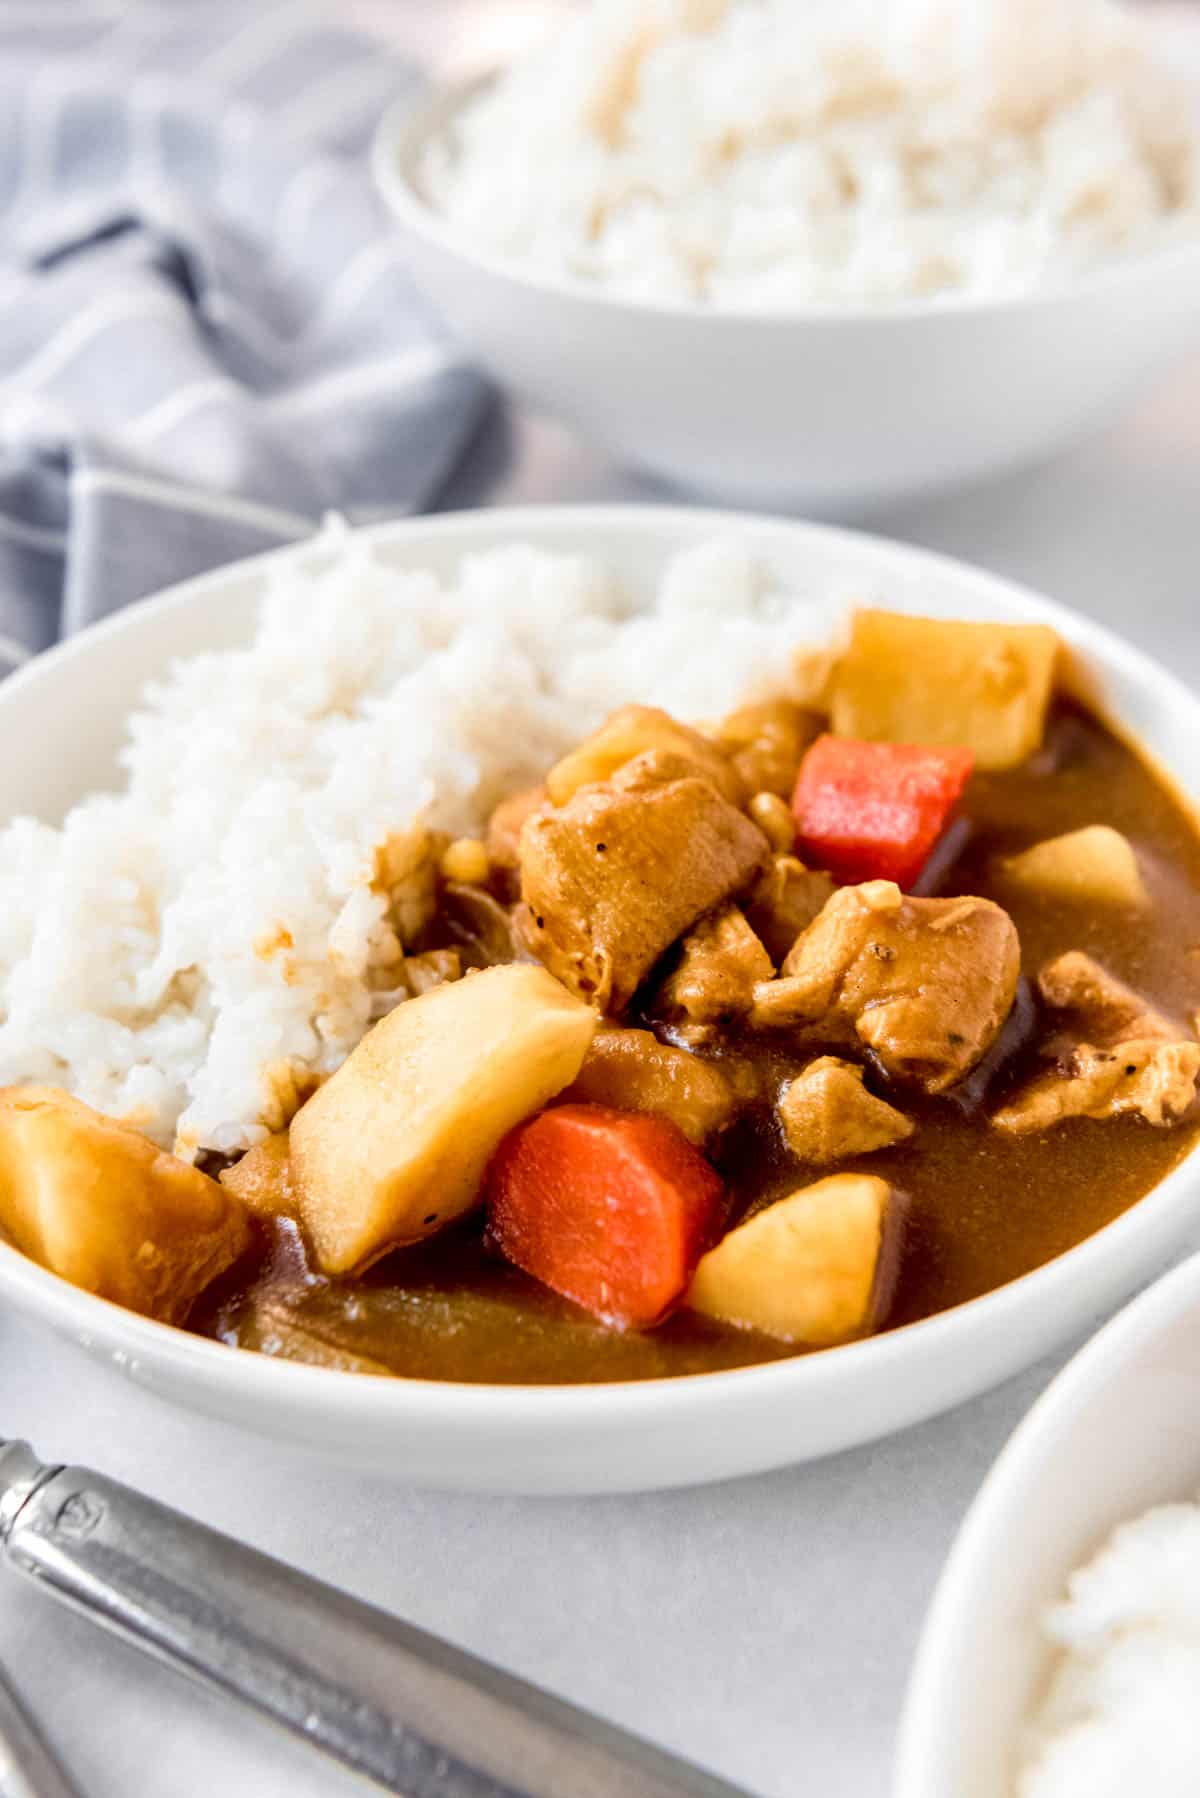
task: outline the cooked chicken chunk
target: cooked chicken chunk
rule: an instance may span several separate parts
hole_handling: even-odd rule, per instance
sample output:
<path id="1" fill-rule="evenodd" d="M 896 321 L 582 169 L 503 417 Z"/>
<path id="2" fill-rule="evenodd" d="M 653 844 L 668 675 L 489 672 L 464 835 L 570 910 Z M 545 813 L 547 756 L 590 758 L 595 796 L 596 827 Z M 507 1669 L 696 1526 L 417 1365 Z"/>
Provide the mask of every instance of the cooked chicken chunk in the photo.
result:
<path id="1" fill-rule="evenodd" d="M 1200 1065 L 1200 1044 L 1183 1040 L 1172 1043 L 1137 1038 L 1107 1050 L 1083 1042 L 1060 1059 L 1055 1066 L 1025 1086 L 1010 1104 L 994 1115 L 995 1126 L 1016 1135 L 1042 1131 L 1069 1117 L 1103 1119 L 1133 1112 L 1155 1126 L 1166 1127 L 1178 1122 L 1193 1102 Z"/>
<path id="2" fill-rule="evenodd" d="M 744 1015 L 750 1010 L 757 984 L 772 977 L 775 966 L 739 907 L 729 904 L 699 921 L 683 939 L 680 961 L 660 989 L 654 1004 L 655 1015 L 701 1032 L 723 1020 Z"/>
<path id="3" fill-rule="evenodd" d="M 554 765 L 547 778 L 548 797 L 556 805 L 564 805 L 580 787 L 605 781 L 636 757 L 653 750 L 674 755 L 694 765 L 695 772 L 710 780 L 731 803 L 740 804 L 748 792 L 728 757 L 718 745 L 658 708 L 629 704 L 612 713 L 599 730 Z"/>
<path id="4" fill-rule="evenodd" d="M 717 738 L 750 793 L 767 792 L 790 798 L 803 752 L 819 733 L 820 721 L 814 713 L 787 699 L 745 705 L 726 717 L 717 729 Z"/>
<path id="5" fill-rule="evenodd" d="M 519 840 L 524 823 L 530 814 L 549 803 L 545 786 L 540 785 L 519 792 L 500 802 L 491 814 L 485 837 L 485 848 L 491 867 L 501 873 L 508 872 L 515 876 L 519 867 Z"/>
<path id="6" fill-rule="evenodd" d="M 1040 1132 L 1069 1117 L 1105 1118 L 1132 1113 L 1161 1128 L 1177 1122 L 1192 1104 L 1200 1068 L 1200 1045 L 1085 953 L 1071 951 L 1045 966 L 1037 982 L 1044 1001 L 1060 1016 L 1064 1029 L 1050 1047 L 1059 1049 L 1053 1065 L 1035 1077 L 992 1119 L 998 1128 L 1016 1134 Z"/>
<path id="7" fill-rule="evenodd" d="M 245 1207 L 212 1178 L 160 1149 L 134 1129 L 102 1115 L 62 1090 L 32 1085 L 0 1091 L 0 1228 L 19 1250 L 74 1285 L 164 1322 L 182 1323 L 199 1293 L 241 1255 L 251 1240 Z"/>
<path id="8" fill-rule="evenodd" d="M 255 1215 L 260 1217 L 297 1216 L 299 1209 L 299 1200 L 292 1175 L 289 1132 L 285 1130 L 270 1135 L 219 1175 L 220 1184 Z"/>
<path id="9" fill-rule="evenodd" d="M 668 1118 L 697 1146 L 730 1122 L 739 1103 L 730 1083 L 716 1065 L 680 1048 L 662 1043 L 649 1031 L 605 1024 L 597 1028 L 577 1079 L 562 1097 L 568 1100 L 605 1105 L 622 1110 L 650 1113 Z"/>
<path id="10" fill-rule="evenodd" d="M 563 808 L 532 813 L 523 829 L 520 846 L 523 925 L 530 948 L 567 987 L 602 1010 L 620 1013 L 666 949 L 703 914 L 749 885 L 767 860 L 767 841 L 750 820 L 680 758 L 658 751 L 635 758 L 609 781 L 580 789 Z"/>
<path id="11" fill-rule="evenodd" d="M 775 963 L 783 962 L 801 933 L 811 924 L 835 890 L 835 883 L 828 873 L 807 869 L 795 855 L 777 855 L 755 884 L 743 905 L 747 919 Z"/>
<path id="12" fill-rule="evenodd" d="M 835 1057 L 823 1056 L 812 1062 L 783 1090 L 776 1107 L 786 1142 L 797 1158 L 818 1166 L 885 1148 L 912 1135 L 915 1127 L 903 1113 L 866 1090 L 861 1068 Z"/>
<path id="13" fill-rule="evenodd" d="M 1105 1048 L 1134 1037 L 1162 1041 L 1176 1041 L 1184 1033 L 1146 1000 L 1085 953 L 1073 950 L 1058 957 L 1043 968 L 1036 983 L 1043 999 L 1055 1012 L 1063 1014 L 1063 1023 Z"/>
<path id="14" fill-rule="evenodd" d="M 945 1091 L 974 1067 L 998 1035 L 1013 1003 L 1020 969 L 1018 934 L 1006 913 L 989 900 L 973 897 L 907 898 L 892 881 L 874 881 L 837 890 L 786 958 L 780 977 L 757 987 L 751 1022 L 762 1027 L 818 1027 L 831 1041 L 852 1034 L 873 1051 L 888 1073 L 913 1080 L 932 1093 Z"/>

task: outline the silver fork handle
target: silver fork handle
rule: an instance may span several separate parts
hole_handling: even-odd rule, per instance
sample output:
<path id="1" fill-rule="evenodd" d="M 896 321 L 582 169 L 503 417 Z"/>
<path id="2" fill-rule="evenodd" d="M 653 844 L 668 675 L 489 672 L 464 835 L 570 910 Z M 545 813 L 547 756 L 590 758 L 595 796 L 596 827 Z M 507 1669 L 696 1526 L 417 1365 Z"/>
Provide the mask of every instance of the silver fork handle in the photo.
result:
<path id="1" fill-rule="evenodd" d="M 23 1444 L 0 1445 L 0 1539 L 9 1563 L 95 1620 L 202 1681 L 248 1704 L 390 1792 L 409 1798 L 717 1798 L 750 1798 L 744 1792 L 398 1619 L 333 1589 L 100 1475 L 79 1468 L 42 1468 Z"/>

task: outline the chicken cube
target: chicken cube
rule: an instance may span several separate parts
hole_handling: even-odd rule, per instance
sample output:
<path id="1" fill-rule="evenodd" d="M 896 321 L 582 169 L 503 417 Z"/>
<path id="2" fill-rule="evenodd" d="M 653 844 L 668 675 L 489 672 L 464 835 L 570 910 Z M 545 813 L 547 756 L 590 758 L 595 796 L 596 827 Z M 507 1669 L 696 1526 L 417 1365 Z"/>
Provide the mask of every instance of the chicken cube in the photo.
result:
<path id="1" fill-rule="evenodd" d="M 832 727 L 835 735 L 908 744 L 960 746 L 972 750 L 980 770 L 1000 770 L 1018 765 L 1041 746 L 1059 647 L 1055 632 L 1046 626 L 927 619 L 865 608 L 853 616 L 849 645 L 838 664 L 832 690 Z"/>
<path id="2" fill-rule="evenodd" d="M 1020 944 L 1010 917 L 991 901 L 977 897 L 907 898 L 892 881 L 874 881 L 837 890 L 785 960 L 780 977 L 757 987 L 750 1023 L 762 1028 L 813 1028 L 830 1041 L 857 1039 L 873 1051 L 889 1074 L 914 1081 L 932 1094 L 948 1090 L 981 1060 L 1002 1029 L 1015 997 L 1020 970 Z"/>
<path id="3" fill-rule="evenodd" d="M 748 921 L 774 963 L 779 964 L 785 959 L 801 933 L 811 924 L 835 890 L 835 882 L 827 872 L 808 869 L 796 856 L 776 855 L 749 893 L 743 907 Z"/>
<path id="4" fill-rule="evenodd" d="M 730 760 L 715 743 L 658 708 L 629 704 L 613 712 L 599 730 L 559 761 L 547 776 L 547 792 L 553 805 L 564 805 L 582 786 L 604 782 L 636 757 L 651 750 L 675 755 L 693 765 L 695 773 L 710 780 L 731 803 L 740 804 L 747 792 Z"/>
<path id="5" fill-rule="evenodd" d="M 1010 1134 L 1028 1134 L 1046 1130 L 1065 1119 L 1080 1117 L 1100 1120 L 1127 1114 L 1138 1115 L 1154 1127 L 1169 1127 L 1180 1121 L 1194 1101 L 1197 1076 L 1200 1072 L 1200 1044 L 1183 1040 L 1168 1044 L 1157 1040 L 1133 1039 L 1108 1050 L 1083 1042 L 1060 1058 L 1054 1067 L 1037 1076 L 992 1117 L 996 1127 Z"/>
<path id="6" fill-rule="evenodd" d="M 680 961 L 659 990 L 654 1003 L 655 1015 L 700 1031 L 725 1020 L 746 1014 L 751 1009 L 757 984 L 772 977 L 775 966 L 741 910 L 732 903 L 701 919 L 682 940 Z"/>
<path id="7" fill-rule="evenodd" d="M 524 825 L 520 847 L 524 932 L 531 951 L 573 992 L 585 997 L 599 1010 L 620 1014 L 665 950 L 702 915 L 748 886 L 768 860 L 767 840 L 751 821 L 684 761 L 669 753 L 649 752 L 626 765 L 609 782 L 581 788 L 563 808 L 533 813 Z"/>
<path id="8" fill-rule="evenodd" d="M 1037 987 L 1045 1003 L 1081 1034 L 1106 1047 L 1133 1037 L 1161 1041 L 1177 1041 L 1184 1032 L 1158 1009 L 1087 954 L 1073 950 L 1059 956 L 1044 966 L 1038 977 Z"/>
<path id="9" fill-rule="evenodd" d="M 1050 898 L 1088 904 L 1143 908 L 1150 902 L 1133 847 L 1125 835 L 1106 825 L 1096 824 L 1044 840 L 1001 862 L 1005 880 L 1032 893 Z"/>
<path id="10" fill-rule="evenodd" d="M 733 1088 L 718 1066 L 681 1048 L 662 1043 L 649 1031 L 602 1023 L 595 1033 L 576 1081 L 564 1094 L 564 1099 L 666 1117 L 697 1147 L 730 1122 L 739 1104 Z"/>
<path id="11" fill-rule="evenodd" d="M 819 733 L 820 721 L 817 715 L 792 701 L 782 699 L 743 706 L 726 717 L 717 729 L 717 737 L 749 793 L 765 792 L 790 798 L 803 752 Z"/>
<path id="12" fill-rule="evenodd" d="M 798 1159 L 818 1166 L 888 1147 L 913 1135 L 915 1126 L 902 1112 L 866 1090 L 862 1068 L 835 1057 L 822 1056 L 812 1062 L 784 1088 L 777 1103 L 777 1112 L 787 1146 Z"/>
<path id="13" fill-rule="evenodd" d="M 504 1135 L 572 1082 L 579 1072 L 595 1027 L 595 1014 L 542 969 L 526 963 L 487 968 L 403 1003 L 377 1024 L 297 1115 L 291 1127 L 291 1161 L 300 1214 L 322 1270 L 330 1275 L 360 1270 L 393 1247 L 420 1240 L 443 1228 L 477 1203 L 487 1162 Z"/>
<path id="14" fill-rule="evenodd" d="M 0 1090 L 0 1227 L 17 1249 L 74 1285 L 165 1323 L 182 1323 L 198 1295 L 246 1251 L 252 1234 L 245 1206 L 209 1176 L 158 1148 L 137 1130 L 101 1114 L 60 1089 L 31 1085 Z"/>
<path id="15" fill-rule="evenodd" d="M 279 1216 L 296 1217 L 300 1204 L 292 1175 L 289 1132 L 285 1130 L 272 1134 L 219 1174 L 220 1185 L 256 1216 L 270 1218 Z"/>
<path id="16" fill-rule="evenodd" d="M 691 1308 L 725 1323 L 814 1347 L 827 1346 L 867 1333 L 881 1323 L 891 1300 L 899 1258 L 900 1208 L 887 1182 L 875 1177 L 855 1174 L 833 1175 L 783 1198 L 735 1228 L 699 1261 L 687 1298 Z"/>
<path id="17" fill-rule="evenodd" d="M 515 876 L 519 867 L 519 840 L 524 823 L 529 816 L 549 803 L 545 786 L 539 785 L 516 793 L 499 803 L 492 812 L 485 835 L 485 848 L 490 867 L 502 876 L 507 873 Z"/>
<path id="18" fill-rule="evenodd" d="M 1032 1078 L 993 1117 L 994 1126 L 1013 1135 L 1047 1130 L 1068 1117 L 1103 1119 L 1130 1113 L 1161 1129 L 1177 1123 L 1191 1107 L 1200 1070 L 1200 1044 L 1088 955 L 1076 951 L 1059 956 L 1042 970 L 1037 984 L 1043 1000 L 1060 1018 L 1063 1029 L 1050 1044 L 1053 1063 Z"/>

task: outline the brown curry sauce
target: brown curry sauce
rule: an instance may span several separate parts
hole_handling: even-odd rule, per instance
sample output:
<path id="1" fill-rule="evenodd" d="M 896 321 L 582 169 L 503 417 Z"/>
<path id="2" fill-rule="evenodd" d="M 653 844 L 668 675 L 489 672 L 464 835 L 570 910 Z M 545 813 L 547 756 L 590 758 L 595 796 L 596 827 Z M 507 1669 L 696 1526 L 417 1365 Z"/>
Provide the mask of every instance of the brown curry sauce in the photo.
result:
<path id="1" fill-rule="evenodd" d="M 704 1372 L 790 1357 L 804 1350 L 680 1311 L 651 1333 L 621 1332 L 607 1327 L 487 1252 L 478 1216 L 419 1247 L 399 1250 L 354 1280 L 327 1280 L 311 1272 L 294 1225 L 273 1225 L 254 1264 L 242 1264 L 206 1296 L 189 1327 L 242 1347 L 364 1371 L 455 1381 L 545 1384 L 640 1379 Z M 1066 950 L 1085 950 L 1171 1017 L 1191 1023 L 1200 1007 L 1200 833 L 1188 809 L 1141 757 L 1075 702 L 1060 698 L 1053 707 L 1042 750 L 1017 770 L 973 776 L 962 809 L 971 834 L 936 891 L 992 897 L 1008 911 L 1019 932 L 1026 977 Z M 892 1148 L 838 1163 L 838 1170 L 877 1173 L 908 1197 L 900 1278 L 887 1328 L 915 1321 L 993 1290 L 1076 1245 L 1139 1200 L 1191 1150 L 1200 1126 L 1200 1103 L 1173 1129 L 1156 1129 L 1136 1118 L 1068 1121 L 1045 1133 L 1012 1136 L 991 1127 L 986 1113 L 1030 1071 L 1032 1050 L 1015 1019 L 986 1088 L 974 1077 L 941 1099 L 893 1086 L 868 1067 L 867 1085 L 908 1112 L 917 1134 Z M 1144 913 L 1032 898 L 996 876 L 996 860 L 1039 841 L 1098 821 L 1112 825 L 1134 843 L 1153 904 Z M 713 1154 L 729 1187 L 731 1221 L 821 1174 L 789 1155 L 766 1108 L 735 1125 Z M 810 1045 L 792 1060 L 759 1037 L 753 1053 L 771 1055 L 781 1080 L 820 1052 Z"/>

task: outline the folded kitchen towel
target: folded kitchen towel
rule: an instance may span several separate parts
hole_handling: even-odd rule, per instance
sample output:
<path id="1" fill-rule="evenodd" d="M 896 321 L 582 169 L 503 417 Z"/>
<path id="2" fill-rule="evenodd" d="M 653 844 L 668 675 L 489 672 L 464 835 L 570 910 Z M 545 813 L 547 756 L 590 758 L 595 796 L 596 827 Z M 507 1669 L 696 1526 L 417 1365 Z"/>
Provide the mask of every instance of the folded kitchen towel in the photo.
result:
<path id="1" fill-rule="evenodd" d="M 62 636 L 173 580 L 310 533 L 331 508 L 358 521 L 427 505 L 458 459 L 486 404 L 486 386 L 412 290 L 363 155 L 378 116 L 395 98 L 419 92 L 417 71 L 367 39 L 336 27 L 337 6 L 216 0 L 6 0 L 0 6 L 0 673 Z"/>

